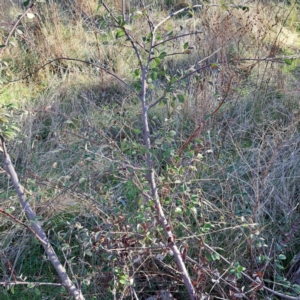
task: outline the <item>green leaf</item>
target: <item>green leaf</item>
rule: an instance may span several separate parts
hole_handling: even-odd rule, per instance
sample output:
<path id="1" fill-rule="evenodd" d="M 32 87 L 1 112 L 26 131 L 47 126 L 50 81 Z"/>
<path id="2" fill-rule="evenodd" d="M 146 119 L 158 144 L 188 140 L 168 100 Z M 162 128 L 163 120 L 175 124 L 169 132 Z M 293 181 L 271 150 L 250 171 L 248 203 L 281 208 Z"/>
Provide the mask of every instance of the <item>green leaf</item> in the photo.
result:
<path id="1" fill-rule="evenodd" d="M 169 99 L 165 98 L 161 100 L 163 101 L 160 102 L 160 105 L 166 104 L 165 105 L 168 103 L 168 100 Z"/>
<path id="2" fill-rule="evenodd" d="M 165 71 L 159 71 L 158 74 L 163 77 L 166 77 L 166 74 Z M 168 78 L 166 78 L 166 79 L 167 79 Z"/>
<path id="3" fill-rule="evenodd" d="M 211 223 L 205 223 L 203 228 L 207 229 L 207 230 L 211 228 Z"/>
<path id="4" fill-rule="evenodd" d="M 285 258 L 287 257 L 283 254 L 280 254 L 278 257 L 278 259 L 283 260 L 287 259 Z"/>
<path id="5" fill-rule="evenodd" d="M 0 48 L 5 48 L 7 46 L 5 45 L 0 45 Z"/>
<path id="6" fill-rule="evenodd" d="M 177 97 L 179 101 L 179 102 L 184 103 L 184 96 L 182 94 L 178 94 Z"/>
<path id="7" fill-rule="evenodd" d="M 36 287 L 34 290 L 35 294 L 39 296 L 40 294 L 41 296 L 41 293 Z"/>
<path id="8" fill-rule="evenodd" d="M 9 129 L 5 129 L 4 132 L 4 136 L 8 139 L 10 139 L 14 137 L 15 136 L 15 132 Z"/>
<path id="9" fill-rule="evenodd" d="M 116 39 L 117 39 L 124 36 L 125 34 L 125 33 L 122 28 L 119 28 L 116 34 Z"/>
<path id="10" fill-rule="evenodd" d="M 81 177 L 79 180 L 79 184 L 80 184 L 86 181 L 86 178 L 85 177 Z"/>
<path id="11" fill-rule="evenodd" d="M 212 260 L 216 261 L 214 260 L 220 260 L 220 257 L 218 253 L 212 253 L 211 256 Z"/>
<path id="12" fill-rule="evenodd" d="M 125 279 L 120 279 L 119 282 L 123 285 L 125 285 L 129 282 Z"/>
<path id="13" fill-rule="evenodd" d="M 38 222 L 38 221 L 42 220 L 42 216 L 37 216 L 39 215 L 36 216 L 32 219 L 29 221 L 32 223 Z"/>
<path id="14" fill-rule="evenodd" d="M 68 244 L 64 243 L 60 246 L 62 246 L 62 250 L 66 250 L 70 248 L 70 246 Z"/>
<path id="15" fill-rule="evenodd" d="M 291 65 L 292 64 L 292 60 L 290 59 L 285 59 L 284 61 L 287 65 Z"/>
<path id="16" fill-rule="evenodd" d="M 138 129 L 133 129 L 134 133 L 139 134 L 142 132 Z"/>
<path id="17" fill-rule="evenodd" d="M 132 26 L 126 24 L 126 25 L 123 26 L 124 28 L 130 31 L 131 29 L 132 31 Z"/>
<path id="18" fill-rule="evenodd" d="M 158 57 L 160 59 L 164 59 L 164 57 L 168 54 L 165 52 L 161 52 Z"/>
<path id="19" fill-rule="evenodd" d="M 278 264 L 276 264 L 276 267 L 280 270 L 284 270 L 284 267 L 282 265 Z"/>
<path id="20" fill-rule="evenodd" d="M 18 35 L 23 35 L 24 34 L 22 30 L 18 29 L 16 29 L 16 33 L 20 34 Z"/>
<path id="21" fill-rule="evenodd" d="M 189 45 L 189 44 L 190 43 L 186 42 L 183 47 L 185 51 L 187 48 L 188 50 Z"/>
<path id="22" fill-rule="evenodd" d="M 170 130 L 169 135 L 173 137 L 174 136 L 176 135 L 176 131 L 172 130 Z"/>
<path id="23" fill-rule="evenodd" d="M 11 110 L 12 109 L 18 109 L 18 106 L 16 104 L 12 103 L 9 103 L 3 106 L 6 107 L 6 108 Z"/>
<path id="24" fill-rule="evenodd" d="M 160 65 L 161 63 L 160 59 L 156 57 L 155 59 L 154 59 L 157 65 Z"/>
<path id="25" fill-rule="evenodd" d="M 292 287 L 297 291 L 295 292 L 300 293 L 300 286 L 297 284 L 293 284 Z"/>
<path id="26" fill-rule="evenodd" d="M 178 78 L 179 77 L 175 76 L 171 78 L 170 83 L 172 84 L 178 80 Z"/>
<path id="27" fill-rule="evenodd" d="M 152 80 L 155 81 L 157 78 L 157 72 L 152 72 L 151 75 Z"/>
<path id="28" fill-rule="evenodd" d="M 152 33 L 151 32 L 148 34 L 147 41 L 147 42 L 151 42 L 150 41 L 152 37 Z M 152 52 L 151 54 L 153 54 Z"/>
<path id="29" fill-rule="evenodd" d="M 93 254 L 90 249 L 86 249 L 85 252 L 85 254 L 91 257 L 92 255 L 93 257 Z"/>
<path id="30" fill-rule="evenodd" d="M 122 16 L 119 16 L 117 17 L 118 21 L 118 25 L 120 26 L 124 26 L 125 24 L 123 20 Z"/>
<path id="31" fill-rule="evenodd" d="M 196 216 L 197 216 L 197 208 L 193 206 L 192 206 L 188 208 L 190 209 L 189 210 Z"/>
<path id="32" fill-rule="evenodd" d="M 182 213 L 183 213 L 181 208 L 180 207 L 176 207 L 175 209 L 175 213 L 182 215 Z"/>
<path id="33" fill-rule="evenodd" d="M 210 114 L 205 116 L 205 121 L 206 121 L 211 118 L 211 115 Z"/>
<path id="34" fill-rule="evenodd" d="M 246 270 L 243 266 L 238 266 L 237 268 L 237 272 L 242 272 Z"/>
<path id="35" fill-rule="evenodd" d="M 27 7 L 29 5 L 30 1 L 31 0 L 27 0 L 23 2 L 24 7 Z"/>
<path id="36" fill-rule="evenodd" d="M 15 207 L 10 207 L 7 209 L 5 209 L 5 212 L 9 214 L 11 214 L 15 209 Z"/>

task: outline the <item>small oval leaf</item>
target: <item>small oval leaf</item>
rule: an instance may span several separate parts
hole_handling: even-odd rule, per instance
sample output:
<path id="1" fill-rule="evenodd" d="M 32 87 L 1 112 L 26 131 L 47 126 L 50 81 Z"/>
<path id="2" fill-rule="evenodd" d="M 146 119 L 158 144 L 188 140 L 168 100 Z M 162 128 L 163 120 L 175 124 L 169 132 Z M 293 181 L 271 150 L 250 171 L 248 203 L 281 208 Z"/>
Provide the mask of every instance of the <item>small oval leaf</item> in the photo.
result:
<path id="1" fill-rule="evenodd" d="M 32 13 L 27 13 L 27 18 L 32 19 L 36 16 Z"/>

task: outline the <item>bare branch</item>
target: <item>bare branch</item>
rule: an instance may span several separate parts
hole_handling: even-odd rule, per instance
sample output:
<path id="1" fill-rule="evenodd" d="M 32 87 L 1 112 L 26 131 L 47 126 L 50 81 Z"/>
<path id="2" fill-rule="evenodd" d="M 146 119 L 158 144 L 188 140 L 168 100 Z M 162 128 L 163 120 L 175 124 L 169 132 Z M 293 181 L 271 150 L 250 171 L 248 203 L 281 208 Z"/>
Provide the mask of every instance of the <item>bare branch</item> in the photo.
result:
<path id="1" fill-rule="evenodd" d="M 161 42 L 155 44 L 153 47 L 154 48 L 160 45 L 170 41 L 173 40 L 175 40 L 182 37 L 189 36 L 195 34 L 195 35 L 197 34 L 204 33 L 201 31 L 194 31 L 196 32 L 191 32 L 184 34 L 172 37 Z"/>
<path id="2" fill-rule="evenodd" d="M 165 97 L 167 93 L 167 91 L 165 90 L 163 95 L 157 100 L 151 104 L 147 107 L 148 111 L 150 109 L 162 101 Z"/>
<path id="3" fill-rule="evenodd" d="M 23 285 L 28 285 L 33 287 L 42 286 L 52 286 L 63 287 L 63 285 L 59 283 L 43 282 L 35 282 L 17 281 L 12 282 L 4 281 L 0 281 L 0 285 L 8 286 Z"/>
<path id="4" fill-rule="evenodd" d="M 15 222 L 23 226 L 33 233 L 38 240 L 43 244 L 47 245 L 44 240 L 43 240 L 38 236 L 34 230 L 19 220 L 9 213 L 4 210 L 5 209 L 0 208 L 0 212 L 5 215 L 12 219 Z"/>
<path id="5" fill-rule="evenodd" d="M 234 76 L 231 76 L 228 83 L 227 88 L 225 92 L 225 94 L 222 99 L 221 99 L 219 104 L 217 108 L 211 113 L 211 116 L 213 116 L 217 113 L 224 103 L 227 98 L 229 94 L 230 89 L 232 80 L 233 80 Z"/>
<path id="6" fill-rule="evenodd" d="M 42 245 L 50 261 L 55 269 L 61 280 L 63 285 L 76 300 L 83 300 L 85 299 L 82 294 L 80 289 L 77 289 L 69 277 L 64 266 L 60 262 L 57 256 L 55 251 L 52 246 L 40 224 L 36 219 L 36 215 L 26 198 L 24 191 L 24 189 L 21 185 L 10 158 L 5 145 L 4 138 L 0 135 L 2 149 L 3 151 L 3 159 L 6 170 L 11 179 L 16 191 L 21 205 L 26 215 L 31 222 L 32 226 L 32 229 L 42 242 Z"/>
<path id="7" fill-rule="evenodd" d="M 8 81 L 9 83 L 14 82 L 26 79 L 27 78 L 38 72 L 38 71 L 42 69 L 46 66 L 56 61 L 63 60 L 74 61 L 84 63 L 95 67 L 100 69 L 104 71 L 108 74 L 115 78 L 122 83 L 128 88 L 132 91 L 138 96 L 140 96 L 138 92 L 130 85 L 113 72 L 110 71 L 106 68 L 98 64 L 97 64 L 79 59 L 73 58 L 64 57 L 61 57 L 53 59 L 39 67 L 33 72 L 21 78 L 14 80 Z"/>

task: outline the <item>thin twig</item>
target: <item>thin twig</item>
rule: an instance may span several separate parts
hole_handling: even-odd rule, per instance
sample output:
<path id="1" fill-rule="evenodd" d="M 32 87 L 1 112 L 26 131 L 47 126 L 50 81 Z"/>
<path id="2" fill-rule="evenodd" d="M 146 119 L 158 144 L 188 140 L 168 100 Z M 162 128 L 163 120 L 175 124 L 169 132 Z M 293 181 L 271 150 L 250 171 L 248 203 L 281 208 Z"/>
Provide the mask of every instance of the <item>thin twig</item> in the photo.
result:
<path id="1" fill-rule="evenodd" d="M 199 34 L 204 32 L 200 31 L 194 31 L 196 32 L 191 32 L 184 34 L 183 34 L 176 36 L 172 37 L 161 42 L 157 43 L 153 46 L 154 48 L 160 45 L 170 41 L 173 40 L 183 37 L 188 36 Z"/>
<path id="2" fill-rule="evenodd" d="M 131 90 L 138 96 L 139 96 L 139 94 L 133 87 L 126 83 L 126 82 L 113 72 L 110 71 L 106 68 L 98 64 L 97 64 L 87 61 L 79 59 L 66 57 L 60 57 L 51 60 L 39 67 L 33 72 L 21 78 L 14 80 L 8 81 L 10 82 L 14 82 L 18 81 L 23 80 L 31 76 L 36 73 L 43 68 L 48 65 L 56 61 L 63 60 L 74 61 L 90 65 L 100 69 L 104 71 L 108 74 L 112 76 L 121 82 L 127 87 Z"/>
<path id="3" fill-rule="evenodd" d="M 2 54 L 9 42 L 9 40 L 11 37 L 13 33 L 14 32 L 21 21 L 28 12 L 35 4 L 36 3 L 32 3 L 20 17 L 17 22 L 16 22 L 11 30 L 8 35 L 5 41 L 0 50 L 0 58 Z"/>
<path id="4" fill-rule="evenodd" d="M 23 226 L 33 233 L 38 240 L 43 244 L 47 245 L 47 243 L 39 237 L 33 229 L 22 222 L 12 215 L 6 211 L 4 209 L 0 208 L 0 212 L 5 215 L 12 219 L 15 222 Z"/>
<path id="5" fill-rule="evenodd" d="M 25 285 L 34 287 L 39 286 L 53 286 L 62 287 L 64 286 L 60 283 L 41 282 L 35 282 L 17 281 L 12 282 L 4 281 L 0 281 L 0 285 L 9 286 L 21 285 Z"/>
<path id="6" fill-rule="evenodd" d="M 3 254 L 4 258 L 5 256 L 6 262 L 6 263 L 11 274 L 10 278 L 10 280 L 12 276 L 13 277 L 15 282 L 17 281 L 16 278 L 15 271 L 14 273 L 14 268 L 7 257 L 4 251 Z"/>

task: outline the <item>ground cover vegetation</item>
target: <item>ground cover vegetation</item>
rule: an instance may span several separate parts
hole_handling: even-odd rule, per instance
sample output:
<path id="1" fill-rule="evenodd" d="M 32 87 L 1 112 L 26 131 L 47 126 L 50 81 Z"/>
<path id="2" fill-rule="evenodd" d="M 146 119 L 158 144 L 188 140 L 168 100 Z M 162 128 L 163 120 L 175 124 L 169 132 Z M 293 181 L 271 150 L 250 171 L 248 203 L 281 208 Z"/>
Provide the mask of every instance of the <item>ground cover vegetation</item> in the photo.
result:
<path id="1" fill-rule="evenodd" d="M 299 4 L 292 1 L 248 1 L 243 3 L 232 1 L 111 1 L 82 0 L 16 1 L 0 1 L 0 50 L 1 94 L 0 126 L 2 138 L 0 228 L 0 271 L 1 299 L 212 299 L 300 299 L 299 192 L 300 145 L 299 71 Z M 13 184 L 14 172 L 18 175 L 22 187 Z M 57 265 L 53 264 L 51 253 L 57 257 Z"/>

